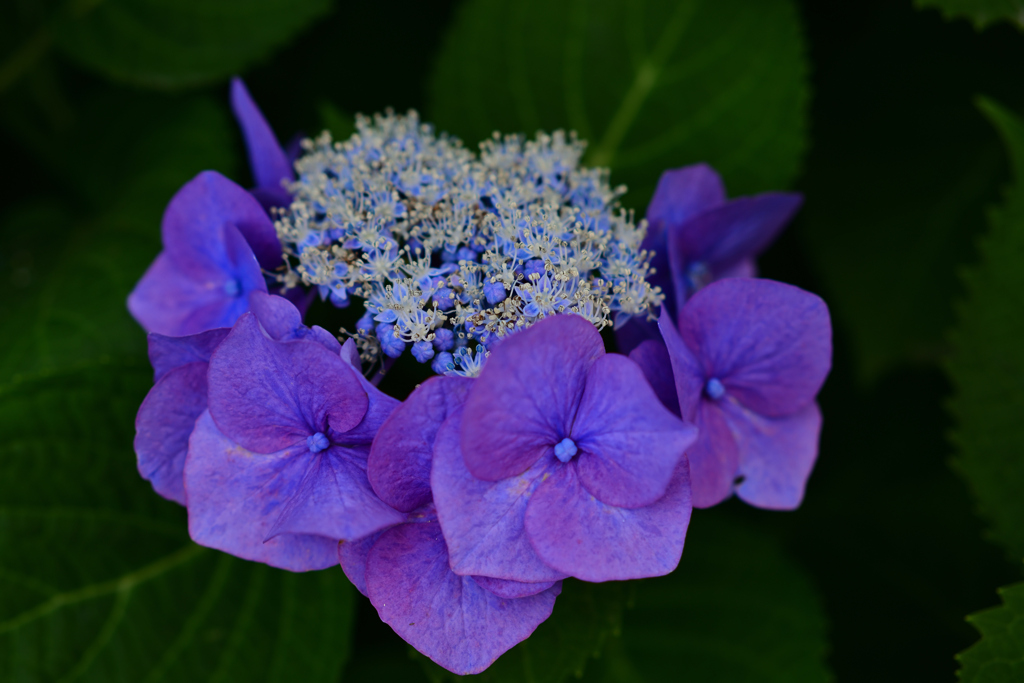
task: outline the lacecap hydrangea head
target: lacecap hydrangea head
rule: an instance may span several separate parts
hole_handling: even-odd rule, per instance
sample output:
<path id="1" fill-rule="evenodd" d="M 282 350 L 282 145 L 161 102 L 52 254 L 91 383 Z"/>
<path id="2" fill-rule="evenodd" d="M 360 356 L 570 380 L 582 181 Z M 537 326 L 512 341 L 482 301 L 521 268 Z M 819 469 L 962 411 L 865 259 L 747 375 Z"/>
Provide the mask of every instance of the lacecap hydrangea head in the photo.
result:
<path id="1" fill-rule="evenodd" d="M 356 133 L 344 142 L 333 141 L 328 132 L 304 143 L 305 153 L 296 161 L 297 181 L 286 185 L 294 201 L 277 215 L 276 228 L 290 264 L 281 279 L 286 286 L 311 285 L 340 308 L 357 298 L 367 309 L 353 333 L 365 362 L 398 357 L 408 350 L 419 362 L 430 362 L 435 373 L 473 376 L 479 372 L 490 345 L 511 333 L 556 313 L 576 313 L 599 328 L 637 316 L 649 316 L 662 300 L 661 291 L 647 283 L 649 254 L 640 249 L 646 226 L 617 204 L 624 188 L 610 188 L 607 170 L 579 166 L 585 143 L 561 131 L 527 140 L 520 135 L 494 136 L 481 144 L 479 157 L 463 147 L 460 141 L 421 123 L 415 111 L 403 116 L 391 113 L 356 119 Z"/>

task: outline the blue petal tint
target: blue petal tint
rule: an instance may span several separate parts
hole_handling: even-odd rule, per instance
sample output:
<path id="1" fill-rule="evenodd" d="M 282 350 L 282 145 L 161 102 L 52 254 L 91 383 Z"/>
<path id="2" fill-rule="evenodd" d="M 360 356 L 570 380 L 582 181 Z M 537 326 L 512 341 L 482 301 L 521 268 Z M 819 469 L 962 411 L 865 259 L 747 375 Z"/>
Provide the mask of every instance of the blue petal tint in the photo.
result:
<path id="1" fill-rule="evenodd" d="M 709 398 L 716 400 L 720 399 L 726 392 L 725 387 L 719 379 L 713 377 L 706 382 L 705 391 Z"/>
<path id="2" fill-rule="evenodd" d="M 330 445 L 328 438 L 321 432 L 317 432 L 307 438 L 307 443 L 310 452 L 315 454 L 327 449 Z"/>
<path id="3" fill-rule="evenodd" d="M 576 455 L 577 451 L 576 443 L 570 438 L 566 437 L 562 441 L 555 445 L 554 450 L 555 455 L 562 463 L 566 463 Z"/>
<path id="4" fill-rule="evenodd" d="M 434 350 L 430 341 L 420 341 L 414 343 L 412 346 L 412 354 L 417 361 L 424 364 L 434 356 Z"/>

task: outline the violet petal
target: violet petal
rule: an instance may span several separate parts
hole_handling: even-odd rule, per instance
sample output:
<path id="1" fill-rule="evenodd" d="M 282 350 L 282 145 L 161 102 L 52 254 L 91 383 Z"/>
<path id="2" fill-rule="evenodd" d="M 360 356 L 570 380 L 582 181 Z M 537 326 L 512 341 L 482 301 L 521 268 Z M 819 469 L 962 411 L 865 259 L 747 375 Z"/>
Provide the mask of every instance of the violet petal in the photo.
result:
<path id="1" fill-rule="evenodd" d="M 699 163 L 676 169 L 670 169 L 663 172 L 659 180 L 653 196 L 647 208 L 645 216 L 650 226 L 648 235 L 656 234 L 672 227 L 681 225 L 695 215 L 724 203 L 726 199 L 725 189 L 721 179 L 717 172 L 707 164 Z"/>
<path id="2" fill-rule="evenodd" d="M 591 323 L 576 315 L 555 315 L 507 338 L 495 346 L 477 381 L 470 390 L 465 406 L 461 439 L 461 446 L 469 471 L 478 478 L 495 481 L 525 472 L 563 438 L 568 435 L 585 383 L 586 372 L 594 361 L 604 354 L 603 341 Z"/>
<path id="3" fill-rule="evenodd" d="M 555 581 L 532 583 L 505 580 L 482 576 L 472 576 L 473 580 L 480 586 L 499 597 L 506 599 L 516 599 L 541 593 L 555 585 Z"/>
<path id="4" fill-rule="evenodd" d="M 733 402 L 723 405 L 724 416 L 734 436 L 739 452 L 738 473 L 744 478 L 736 488 L 737 495 L 749 504 L 766 509 L 789 510 L 797 508 L 802 500 L 805 486 L 817 456 L 821 423 L 821 413 L 817 403 L 812 403 L 794 415 L 781 418 L 766 418 L 752 412 Z"/>
<path id="5" fill-rule="evenodd" d="M 136 434 L 134 441 L 138 471 L 143 478 L 149 481 L 159 495 L 183 505 L 186 503 L 183 481 L 183 472 L 189 437 L 199 416 L 207 409 L 207 362 L 197 361 L 178 366 L 165 373 L 150 390 L 140 406 L 135 422 Z"/>
<path id="6" fill-rule="evenodd" d="M 536 556 L 525 534 L 523 518 L 530 495 L 557 461 L 551 455 L 520 475 L 496 482 L 481 480 L 473 476 L 466 467 L 459 444 L 459 432 L 462 410 L 458 409 L 442 424 L 435 439 L 431 479 L 434 503 L 448 544 L 453 572 L 465 575 L 482 575 L 523 582 L 538 582 L 558 580 L 566 575 L 547 566 Z"/>
<path id="7" fill-rule="evenodd" d="M 684 342 L 667 310 L 663 309 L 658 323 L 670 361 L 675 387 L 675 391 L 682 419 L 694 423 L 706 381 L 706 372 L 701 362 Z"/>
<path id="8" fill-rule="evenodd" d="M 448 670 L 460 675 L 477 673 L 485 669 L 500 655 L 529 636 L 550 615 L 561 588 L 560 584 L 535 595 L 512 600 L 503 599 L 482 588 L 470 576 L 459 576 L 449 569 L 448 556 L 440 527 L 437 523 L 408 523 L 386 531 L 370 551 L 366 571 L 367 592 L 382 620 L 390 625 L 396 633 L 418 650 Z"/>
<path id="9" fill-rule="evenodd" d="M 661 403 L 674 414 L 679 415 L 680 411 L 670 359 L 666 346 L 660 339 L 644 341 L 629 353 L 629 358 L 635 362 L 641 369 L 647 381 L 651 386 Z"/>
<path id="10" fill-rule="evenodd" d="M 349 580 L 362 595 L 367 596 L 366 581 L 366 568 L 369 551 L 376 542 L 386 530 L 385 529 L 353 541 L 343 541 L 338 544 L 338 558 L 344 572 Z"/>
<path id="11" fill-rule="evenodd" d="M 159 381 L 168 371 L 186 364 L 196 362 L 208 363 L 213 352 L 230 331 L 230 328 L 215 328 L 198 334 L 180 337 L 171 337 L 151 332 L 147 337 L 149 359 L 154 369 L 154 382 Z"/>
<path id="12" fill-rule="evenodd" d="M 820 389 L 831 367 L 831 325 L 827 306 L 818 296 L 790 285 L 769 280 L 736 278 L 714 282 L 696 293 L 686 305 L 679 323 L 680 335 L 685 344 L 702 362 L 706 373 L 703 379 L 718 378 L 730 394 L 751 410 L 769 417 L 790 415 L 808 405 Z M 676 375 L 681 405 L 693 398 L 683 396 Z"/>
<path id="13" fill-rule="evenodd" d="M 687 450 L 687 457 L 689 461 L 693 506 L 697 508 L 705 508 L 713 506 L 730 497 L 733 491 L 733 483 L 738 473 L 740 458 L 737 445 L 719 403 L 702 400 L 695 419 L 698 430 L 698 440 Z"/>
<path id="14" fill-rule="evenodd" d="M 293 180 L 294 173 L 283 148 L 278 141 L 273 131 L 240 78 L 236 77 L 231 80 L 230 97 L 232 110 L 241 128 L 248 153 L 251 171 L 257 187 L 280 188 L 282 180 Z"/>
<path id="15" fill-rule="evenodd" d="M 368 409 L 369 400 L 353 369 L 339 357 L 316 343 L 307 341 L 276 342 L 264 336 L 254 316 L 246 313 L 211 358 L 209 374 L 209 401 L 211 414 L 220 429 L 247 449 L 262 453 L 272 453 L 306 440 L 312 434 L 322 432 L 335 442 L 337 434 L 347 432 L 361 422 Z"/>
<path id="16" fill-rule="evenodd" d="M 366 448 L 360 450 L 333 446 L 315 456 L 307 453 L 301 456 L 311 461 L 300 485 L 281 511 L 274 525 L 267 533 L 268 540 L 281 534 L 309 534 L 344 540 L 356 539 L 401 522 L 406 517 L 381 501 L 373 492 L 366 477 L 365 468 Z"/>
<path id="17" fill-rule="evenodd" d="M 252 296 L 250 302 L 251 310 L 256 316 L 260 324 L 271 338 L 280 341 L 295 338 L 295 332 L 302 328 L 302 316 L 296 307 L 288 300 L 280 296 L 261 292 Z"/>
<path id="18" fill-rule="evenodd" d="M 617 507 L 638 508 L 650 505 L 665 494 L 678 462 L 697 436 L 696 429 L 672 414 L 662 405 L 637 364 L 619 354 L 608 354 L 599 358 L 591 367 L 571 435 L 580 453 L 576 466 L 579 479 L 588 492 L 604 503 Z"/>
<path id="19" fill-rule="evenodd" d="M 538 488 L 529 502 L 525 517 L 526 529 L 533 548 L 548 565 L 583 580 L 595 582 L 630 579 L 664 575 L 675 569 L 680 559 L 691 511 L 690 490 L 686 460 L 682 459 L 665 496 L 650 506 L 631 510 L 603 504 L 587 492 L 580 482 L 572 464 L 557 469 Z"/>
<path id="20" fill-rule="evenodd" d="M 323 569 L 334 565 L 337 560 L 337 539 L 306 535 L 283 534 L 266 541 L 266 536 L 283 508 L 298 488 L 310 460 L 290 450 L 264 455 L 247 451 L 218 430 L 206 411 L 198 419 L 191 437 L 184 472 L 189 518 L 189 533 L 195 542 L 246 559 L 293 571 Z"/>
<path id="21" fill-rule="evenodd" d="M 383 501 L 400 511 L 409 512 L 431 501 L 430 474 L 434 442 L 438 429 L 452 411 L 463 404 L 473 380 L 455 377 L 432 377 L 422 384 L 395 410 L 381 428 L 373 442 L 367 465 L 367 475 L 374 490 Z"/>

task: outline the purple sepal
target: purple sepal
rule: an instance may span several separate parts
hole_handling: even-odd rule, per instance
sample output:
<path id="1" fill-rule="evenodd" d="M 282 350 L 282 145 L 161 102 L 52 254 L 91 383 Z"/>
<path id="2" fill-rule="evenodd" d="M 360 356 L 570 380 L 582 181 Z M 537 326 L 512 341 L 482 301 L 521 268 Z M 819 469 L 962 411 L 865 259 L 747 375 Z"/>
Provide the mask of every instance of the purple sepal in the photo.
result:
<path id="1" fill-rule="evenodd" d="M 267 290 L 257 259 L 243 234 L 245 228 L 261 222 L 272 231 L 273 226 L 258 204 L 242 189 L 218 173 L 207 171 L 198 175 L 175 194 L 165 211 L 161 227 L 164 251 L 159 254 L 128 297 L 128 309 L 147 331 L 172 336 L 184 336 L 219 327 L 230 327 L 249 307 L 250 293 Z"/>
<path id="2" fill-rule="evenodd" d="M 384 529 L 359 539 L 351 541 L 343 541 L 338 544 L 338 558 L 345 575 L 353 585 L 362 595 L 367 596 L 366 579 L 366 568 L 369 551 L 376 542 L 388 529 Z"/>
<path id="3" fill-rule="evenodd" d="M 479 585 L 500 598 L 509 599 L 516 599 L 535 595 L 543 592 L 555 585 L 555 581 L 528 583 L 498 579 L 482 576 L 472 576 L 473 580 Z"/>
<path id="4" fill-rule="evenodd" d="M 134 441 L 138 471 L 143 478 L 149 481 L 159 495 L 183 505 L 186 501 L 183 479 L 183 470 L 188 447 L 188 439 L 198 417 L 206 410 L 207 382 L 207 362 L 186 362 L 163 373 L 140 406 L 135 421 L 136 435 Z"/>
<path id="5" fill-rule="evenodd" d="M 198 334 L 181 337 L 173 337 L 152 333 L 147 336 L 149 359 L 154 370 L 154 382 L 158 381 L 172 369 L 190 363 L 198 362 L 207 363 L 216 348 L 230 332 L 230 328 L 215 328 Z"/>
<path id="6" fill-rule="evenodd" d="M 258 188 L 283 189 L 281 184 L 282 180 L 294 180 L 294 172 L 285 152 L 268 123 L 249 93 L 243 81 L 235 76 L 230 83 L 230 101 L 233 112 L 242 130 L 255 183 Z"/>
<path id="7" fill-rule="evenodd" d="M 635 362 L 641 369 L 646 379 L 663 405 L 676 415 L 680 414 L 679 403 L 672 372 L 671 361 L 665 345 L 661 340 L 659 332 L 658 340 L 645 340 L 629 353 L 629 358 Z"/>
<path id="8" fill-rule="evenodd" d="M 462 409 L 457 409 L 442 425 L 435 438 L 431 479 L 434 502 L 448 545 L 452 570 L 461 575 L 482 575 L 527 583 L 553 581 L 565 578 L 567 574 L 553 570 L 537 557 L 526 535 L 523 519 L 530 495 L 557 461 L 550 455 L 537 463 L 529 470 L 514 477 L 494 482 L 478 479 L 467 469 L 460 446 L 459 432 L 463 417 Z"/>
<path id="9" fill-rule="evenodd" d="M 718 173 L 704 162 L 688 166 L 664 171 L 660 177 L 654 193 L 646 211 L 646 218 L 649 224 L 646 244 L 653 243 L 668 227 L 681 225 L 695 215 L 724 203 L 726 199 L 725 187 Z"/>
<path id="10" fill-rule="evenodd" d="M 473 380 L 457 377 L 432 377 L 422 384 L 393 412 L 381 428 L 373 442 L 367 464 L 367 475 L 374 490 L 382 500 L 400 511 L 409 512 L 431 502 L 430 474 L 434 442 L 438 429 L 452 411 L 463 404 Z"/>
<path id="11" fill-rule="evenodd" d="M 535 491 L 526 510 L 525 527 L 532 546 L 542 561 L 552 568 L 586 581 L 597 582 L 660 576 L 673 571 L 679 563 L 691 512 L 690 486 L 686 459 L 681 459 L 666 494 L 654 504 L 638 509 L 616 508 L 600 502 L 582 486 L 572 464 L 555 470 Z"/>
<path id="12" fill-rule="evenodd" d="M 189 451 L 184 470 L 185 487 L 187 492 L 190 535 L 195 542 L 246 559 L 293 571 L 304 571 L 328 568 L 336 563 L 338 539 L 305 534 L 283 534 L 267 538 L 279 511 L 294 497 L 310 459 L 298 457 L 293 448 L 270 454 L 252 453 L 223 435 L 217 428 L 207 411 L 197 421 L 189 442 Z"/>
<path id="13" fill-rule="evenodd" d="M 366 574 L 367 593 L 382 620 L 390 625 L 396 633 L 418 650 L 446 669 L 460 675 L 473 674 L 484 670 L 500 655 L 529 636 L 550 615 L 561 588 L 560 582 L 537 594 L 516 599 L 504 599 L 480 586 L 472 577 L 456 575 L 449 567 L 448 554 L 440 526 L 435 522 L 406 523 L 386 531 L 373 546 L 368 555 Z"/>
<path id="14" fill-rule="evenodd" d="M 262 332 L 254 315 L 246 314 L 237 324 L 212 357 L 209 372 L 211 414 L 221 431 L 250 450 L 266 454 L 302 444 L 311 434 L 324 433 L 335 443 L 361 422 L 368 409 L 368 398 L 351 366 L 317 343 L 302 340 L 282 343 L 267 338 Z"/>
<path id="15" fill-rule="evenodd" d="M 753 505 L 774 509 L 792 509 L 799 505 L 807 479 L 817 455 L 821 418 L 814 400 L 831 367 L 831 326 L 827 306 L 816 296 L 792 286 L 768 280 L 734 278 L 714 282 L 698 292 L 681 311 L 678 328 L 664 311 L 659 323 L 671 361 L 678 399 L 684 419 L 696 421 L 699 431 L 698 441 L 687 452 L 690 463 L 694 507 L 713 506 L 745 486 L 744 500 Z"/>
<path id="16" fill-rule="evenodd" d="M 552 447 L 569 434 L 586 382 L 586 374 L 592 363 L 605 353 L 600 335 L 589 322 L 576 315 L 556 315 L 539 322 L 530 328 L 510 336 L 496 345 L 467 398 L 461 446 L 469 471 L 478 478 L 495 481 L 523 473 L 542 457 L 552 452 Z"/>

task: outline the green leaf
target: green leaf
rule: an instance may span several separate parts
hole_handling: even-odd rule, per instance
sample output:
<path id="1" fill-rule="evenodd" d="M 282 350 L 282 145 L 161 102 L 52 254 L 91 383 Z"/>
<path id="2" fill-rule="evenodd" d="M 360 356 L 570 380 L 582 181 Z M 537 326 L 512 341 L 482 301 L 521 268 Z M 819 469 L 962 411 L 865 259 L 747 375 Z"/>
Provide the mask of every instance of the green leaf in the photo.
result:
<path id="1" fill-rule="evenodd" d="M 920 8 L 934 8 L 939 10 L 947 20 L 963 18 L 971 20 L 980 29 L 989 24 L 1002 20 L 1007 20 L 1020 25 L 1024 16 L 1024 1 L 1020 0 L 915 0 L 915 4 Z"/>
<path id="2" fill-rule="evenodd" d="M 498 683 L 553 683 L 581 677 L 590 658 L 598 656 L 605 642 L 619 631 L 626 594 L 625 586 L 620 583 L 592 584 L 569 579 L 563 582 L 563 591 L 557 600 L 551 617 L 539 626 L 530 637 L 504 654 L 483 673 L 473 676 L 457 676 L 443 669 L 424 657 L 418 656 L 433 683 L 443 683 L 447 681 L 468 680 Z"/>
<path id="3" fill-rule="evenodd" d="M 999 589 L 1004 605 L 977 612 L 967 617 L 968 621 L 975 626 L 981 635 L 982 639 L 956 657 L 962 665 L 958 674 L 963 683 L 1008 683 L 1024 679 L 1024 582 Z"/>
<path id="4" fill-rule="evenodd" d="M 220 0 L 213 2 L 202 0 L 82 0 L 69 18 L 57 23 L 53 30 L 57 46 L 67 55 L 82 65 L 115 80 L 156 88 L 177 88 L 215 81 L 241 71 L 249 65 L 266 57 L 274 48 L 283 44 L 312 21 L 330 10 L 331 0 Z"/>
<path id="5" fill-rule="evenodd" d="M 806 65 L 800 24 L 794 5 L 786 0 L 651 0 L 643 3 L 618 0 L 470 0 L 462 6 L 437 60 L 430 87 L 432 122 L 473 146 L 497 129 L 505 133 L 571 128 L 590 144 L 585 163 L 613 168 L 612 181 L 629 185 L 628 205 L 643 209 L 663 169 L 704 161 L 713 164 L 723 175 L 732 194 L 783 188 L 794 179 L 805 144 Z"/>
<path id="6" fill-rule="evenodd" d="M 990 213 L 991 229 L 979 246 L 980 262 L 963 273 L 967 296 L 957 307 L 959 321 L 951 336 L 954 351 L 946 366 L 956 389 L 949 406 L 957 422 L 953 437 L 959 451 L 953 464 L 969 483 L 982 514 L 990 524 L 991 537 L 1006 547 L 1014 558 L 1024 556 L 1024 499 L 1020 494 L 1024 487 L 1024 424 L 1019 413 L 1024 402 L 1024 294 L 1024 121 L 990 100 L 980 100 L 979 105 L 1004 137 L 1014 168 L 1015 181 L 1007 191 L 1004 204 Z"/>
<path id="7" fill-rule="evenodd" d="M 861 380 L 869 384 L 901 363 L 938 364 L 948 350 L 944 333 L 954 320 L 951 301 L 962 293 L 955 269 L 972 258 L 976 236 L 985 230 L 985 206 L 995 199 L 1004 170 L 998 140 L 971 104 L 980 87 L 996 90 L 1006 81 L 1016 90 L 1022 72 L 1006 66 L 1005 58 L 964 27 L 951 26 L 907 8 L 893 8 L 877 29 L 853 47 L 837 51 L 833 59 L 823 63 L 815 104 L 815 144 L 808 158 L 802 188 L 808 201 L 797 225 L 838 326 L 845 328 L 851 337 Z"/>
<path id="8" fill-rule="evenodd" d="M 293 575 L 195 546 L 187 536 L 185 510 L 158 497 L 136 472 L 131 447 L 134 411 L 151 382 L 148 364 L 130 361 L 93 364 L 76 370 L 22 379 L 0 389 L 0 679 L 7 681 L 65 680 L 138 683 L 144 681 L 336 681 L 347 656 L 353 592 L 339 570 Z"/>
<path id="9" fill-rule="evenodd" d="M 733 683 L 778 681 L 782 683 L 827 682 L 831 677 L 825 662 L 828 647 L 824 611 L 807 576 L 785 554 L 774 540 L 715 512 L 696 512 L 688 533 L 687 546 L 678 569 L 669 576 L 636 582 L 633 608 L 625 613 L 621 639 L 615 642 L 586 681 L 641 683 L 674 680 Z"/>
<path id="10" fill-rule="evenodd" d="M 0 384 L 18 374 L 57 368 L 108 355 L 145 353 L 145 334 L 125 310 L 126 297 L 160 248 L 160 220 L 165 205 L 182 184 L 205 167 L 232 172 L 236 164 L 232 125 L 223 107 L 205 98 L 181 100 L 156 97 L 127 99 L 103 97 L 87 108 L 74 143 L 54 150 L 54 164 L 83 195 L 105 209 L 93 220 L 81 218 L 51 199 L 40 201 L 37 210 L 27 210 L 0 223 L 0 245 L 12 259 L 12 273 L 21 273 L 20 295 L 0 298 Z M 112 103 L 124 106 L 110 109 L 113 126 L 92 125 Z"/>

